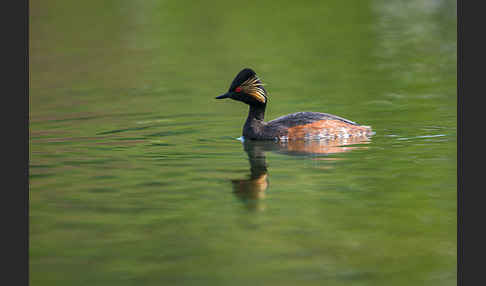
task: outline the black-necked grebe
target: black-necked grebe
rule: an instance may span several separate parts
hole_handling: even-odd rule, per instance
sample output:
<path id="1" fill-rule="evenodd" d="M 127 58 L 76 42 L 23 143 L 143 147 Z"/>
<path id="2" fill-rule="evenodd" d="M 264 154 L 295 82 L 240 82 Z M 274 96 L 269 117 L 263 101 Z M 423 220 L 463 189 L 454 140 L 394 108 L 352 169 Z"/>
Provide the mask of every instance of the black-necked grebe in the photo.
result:
<path id="1" fill-rule="evenodd" d="M 357 137 L 369 136 L 373 133 L 370 126 L 362 126 L 354 122 L 331 114 L 315 112 L 299 112 L 283 116 L 268 122 L 264 122 L 264 117 L 267 101 L 267 92 L 263 87 L 263 83 L 252 69 L 246 68 L 239 72 L 233 81 L 227 93 L 215 98 L 217 99 L 230 98 L 250 105 L 248 117 L 243 128 L 243 138 L 253 140 L 288 140 L 327 139 Z"/>

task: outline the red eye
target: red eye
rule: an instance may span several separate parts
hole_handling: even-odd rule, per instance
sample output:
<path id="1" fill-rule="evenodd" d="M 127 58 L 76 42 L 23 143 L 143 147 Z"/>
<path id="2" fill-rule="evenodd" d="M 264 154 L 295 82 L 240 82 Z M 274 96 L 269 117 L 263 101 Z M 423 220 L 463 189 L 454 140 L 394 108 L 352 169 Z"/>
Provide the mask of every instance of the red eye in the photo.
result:
<path id="1" fill-rule="evenodd" d="M 235 92 L 241 92 L 241 87 L 236 87 L 235 90 Z"/>

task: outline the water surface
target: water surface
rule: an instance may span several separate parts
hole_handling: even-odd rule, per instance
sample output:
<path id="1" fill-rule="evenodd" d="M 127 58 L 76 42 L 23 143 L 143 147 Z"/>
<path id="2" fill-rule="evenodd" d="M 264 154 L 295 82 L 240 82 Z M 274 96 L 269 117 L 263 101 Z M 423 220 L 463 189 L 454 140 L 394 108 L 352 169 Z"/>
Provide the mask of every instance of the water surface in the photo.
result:
<path id="1" fill-rule="evenodd" d="M 85 1 L 73 3 L 53 0 L 30 2 L 30 248 L 30 280 L 32 285 L 449 285 L 456 283 L 456 1 L 386 1 L 382 0 L 286 2 L 252 1 L 238 4 L 225 1 L 206 3 L 167 1 Z M 266 84 L 269 97 L 266 120 L 299 111 L 327 112 L 370 126 L 377 133 L 367 142 L 316 142 L 305 144 L 254 143 L 238 141 L 247 111 L 246 105 L 232 101 L 218 101 L 213 98 L 225 92 L 236 73 L 244 67 L 252 67 Z"/>

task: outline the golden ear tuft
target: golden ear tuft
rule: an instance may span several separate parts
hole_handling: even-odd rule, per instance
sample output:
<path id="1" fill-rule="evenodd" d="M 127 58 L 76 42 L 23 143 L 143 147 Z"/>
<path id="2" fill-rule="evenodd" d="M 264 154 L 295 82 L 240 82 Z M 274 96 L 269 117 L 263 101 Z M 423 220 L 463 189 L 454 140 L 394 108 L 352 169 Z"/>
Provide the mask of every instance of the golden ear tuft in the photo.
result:
<path id="1" fill-rule="evenodd" d="M 258 89 L 254 92 L 248 94 L 252 96 L 255 98 L 255 99 L 263 103 L 267 102 L 266 101 L 266 98 L 263 91 L 264 90 Z"/>
<path id="2" fill-rule="evenodd" d="M 248 79 L 240 85 L 241 89 L 247 94 L 253 97 L 258 101 L 262 103 L 266 103 L 266 99 L 265 92 L 263 88 L 260 88 L 264 85 L 257 76 L 254 76 Z"/>

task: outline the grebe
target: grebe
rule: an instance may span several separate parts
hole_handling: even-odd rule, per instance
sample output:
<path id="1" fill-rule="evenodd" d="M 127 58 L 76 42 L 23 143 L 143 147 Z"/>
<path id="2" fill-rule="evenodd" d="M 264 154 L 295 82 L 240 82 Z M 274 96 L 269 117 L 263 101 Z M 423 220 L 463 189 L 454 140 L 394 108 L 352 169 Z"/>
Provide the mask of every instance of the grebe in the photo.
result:
<path id="1" fill-rule="evenodd" d="M 316 112 L 299 112 L 283 116 L 268 122 L 264 122 L 264 117 L 266 106 L 268 100 L 266 91 L 263 87 L 263 83 L 252 69 L 246 68 L 238 73 L 232 82 L 227 93 L 226 93 L 215 98 L 218 99 L 231 98 L 231 99 L 243 102 L 249 105 L 249 113 L 243 128 L 243 138 L 251 140 L 297 140 L 328 139 L 358 137 L 368 136 L 372 135 L 371 127 L 360 125 L 352 121 L 331 114 Z"/>

